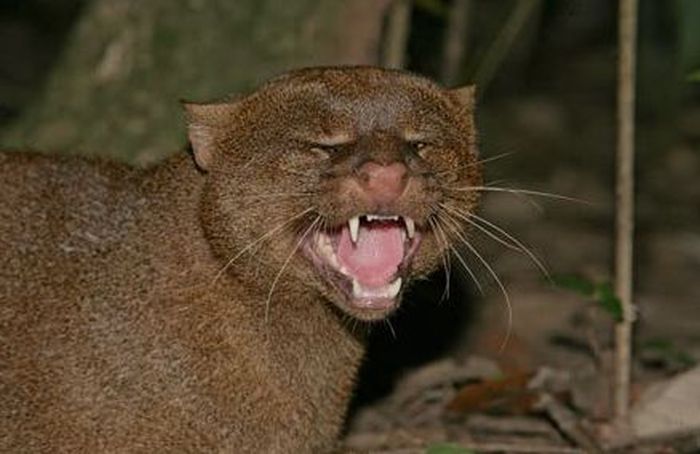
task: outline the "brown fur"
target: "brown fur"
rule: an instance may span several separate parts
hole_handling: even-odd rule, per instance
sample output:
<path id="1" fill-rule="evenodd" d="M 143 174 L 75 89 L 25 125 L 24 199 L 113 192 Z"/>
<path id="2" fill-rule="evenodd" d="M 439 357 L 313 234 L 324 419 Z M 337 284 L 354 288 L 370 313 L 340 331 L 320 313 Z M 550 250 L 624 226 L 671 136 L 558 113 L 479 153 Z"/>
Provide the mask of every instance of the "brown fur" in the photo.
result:
<path id="1" fill-rule="evenodd" d="M 182 153 L 152 169 L 141 170 L 75 157 L 50 157 L 26 153 L 0 153 L 0 452 L 317 452 L 331 449 L 341 426 L 357 368 L 363 356 L 364 331 L 352 317 L 359 317 L 295 247 L 315 216 L 322 215 L 324 228 L 344 223 L 352 215 L 382 208 L 413 217 L 425 237 L 407 279 L 425 276 L 439 265 L 444 248 L 428 225 L 436 203 L 446 198 L 439 183 L 480 184 L 479 167 L 476 162 L 472 90 L 446 91 L 424 79 L 404 73 L 370 68 L 324 68 L 295 71 L 274 80 L 242 99 L 211 104 L 187 104 L 191 139 L 199 169 Z M 358 163 L 370 160 L 380 163 L 405 161 L 411 175 L 404 195 L 389 207 L 371 207 L 350 183 Z M 407 150 L 402 133 L 426 133 L 428 145 L 421 157 Z M 342 132 L 353 140 L 334 149 L 318 149 L 313 143 Z M 461 197 L 461 209 L 472 210 L 477 199 L 472 192 Z M 254 244 L 260 236 L 291 219 L 285 227 Z M 228 263 L 238 252 L 254 243 L 238 260 Z M 280 275 L 270 299 L 270 285 Z M 290 219 L 310 207 L 310 213 Z"/>

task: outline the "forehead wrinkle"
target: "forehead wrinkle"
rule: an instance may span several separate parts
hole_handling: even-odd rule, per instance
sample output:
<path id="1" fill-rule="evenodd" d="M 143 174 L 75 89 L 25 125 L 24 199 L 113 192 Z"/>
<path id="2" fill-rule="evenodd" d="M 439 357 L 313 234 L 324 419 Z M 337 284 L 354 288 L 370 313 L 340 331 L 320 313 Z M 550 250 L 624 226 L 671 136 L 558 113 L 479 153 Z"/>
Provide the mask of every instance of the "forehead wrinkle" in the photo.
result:
<path id="1" fill-rule="evenodd" d="M 314 74 L 313 77 L 305 77 L 290 86 L 285 86 L 288 107 L 294 110 L 301 106 L 308 106 L 311 101 L 315 106 L 316 118 L 322 121 L 317 125 L 321 136 L 332 136 L 348 133 L 353 136 L 377 130 L 401 130 L 410 125 L 415 129 L 441 129 L 449 116 L 446 101 L 428 92 L 422 84 L 408 85 L 396 80 L 389 82 L 382 80 L 378 81 L 369 77 L 349 76 L 330 78 L 323 74 Z M 425 119 L 431 119 L 428 125 L 422 124 Z"/>
<path id="2" fill-rule="evenodd" d="M 373 130 L 386 130 L 396 128 L 405 117 L 412 112 L 414 107 L 412 102 L 408 97 L 390 93 L 374 92 L 368 95 L 358 96 L 335 96 L 330 99 L 328 105 L 331 115 L 346 117 L 352 122 L 358 133 L 363 133 Z"/>

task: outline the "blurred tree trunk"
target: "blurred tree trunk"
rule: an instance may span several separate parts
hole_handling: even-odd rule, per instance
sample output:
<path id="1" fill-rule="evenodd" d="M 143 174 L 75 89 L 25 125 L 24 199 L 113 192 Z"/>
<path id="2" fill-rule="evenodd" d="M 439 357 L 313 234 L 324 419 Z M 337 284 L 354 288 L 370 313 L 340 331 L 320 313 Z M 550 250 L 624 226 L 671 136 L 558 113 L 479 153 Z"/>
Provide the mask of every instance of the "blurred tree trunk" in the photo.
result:
<path id="1" fill-rule="evenodd" d="M 150 162 L 178 149 L 185 143 L 178 99 L 204 100 L 250 89 L 265 79 L 293 67 L 338 64 L 374 64 L 377 60 L 381 23 L 388 1 L 362 0 L 343 2 L 332 0 L 92 0 L 86 7 L 42 92 L 19 120 L 4 133 L 3 144 L 16 147 L 101 154 L 141 163 Z"/>

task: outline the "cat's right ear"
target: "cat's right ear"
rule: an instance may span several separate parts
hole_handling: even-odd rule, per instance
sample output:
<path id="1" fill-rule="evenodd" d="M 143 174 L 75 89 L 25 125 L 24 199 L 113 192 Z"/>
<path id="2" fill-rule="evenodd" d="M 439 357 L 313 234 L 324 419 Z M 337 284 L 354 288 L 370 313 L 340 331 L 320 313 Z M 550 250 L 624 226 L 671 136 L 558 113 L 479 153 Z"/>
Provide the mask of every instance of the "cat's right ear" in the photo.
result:
<path id="1" fill-rule="evenodd" d="M 189 141 L 192 149 L 194 159 L 198 167 L 205 171 L 209 170 L 214 160 L 219 145 L 223 138 L 222 132 L 229 123 L 237 105 L 237 101 L 229 100 L 224 102 L 202 103 L 190 102 L 181 100 L 185 113 Z"/>
<path id="2" fill-rule="evenodd" d="M 450 96 L 451 95 L 461 109 L 467 112 L 473 112 L 476 104 L 476 85 L 468 85 L 457 88 L 449 89 Z"/>

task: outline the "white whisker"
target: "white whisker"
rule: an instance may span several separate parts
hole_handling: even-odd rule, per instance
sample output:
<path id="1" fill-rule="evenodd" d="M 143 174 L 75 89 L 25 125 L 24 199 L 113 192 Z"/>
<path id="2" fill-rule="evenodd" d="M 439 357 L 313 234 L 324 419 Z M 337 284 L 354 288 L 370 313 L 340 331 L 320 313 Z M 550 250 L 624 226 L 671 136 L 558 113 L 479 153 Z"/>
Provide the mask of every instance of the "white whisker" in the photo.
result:
<path id="1" fill-rule="evenodd" d="M 435 237 L 440 247 L 441 241 L 444 249 L 441 253 L 441 258 L 445 274 L 445 286 L 440 301 L 449 299 L 450 278 L 451 270 L 451 265 L 449 255 L 450 247 L 447 239 L 444 233 L 439 226 L 430 218 L 427 220 L 435 233 Z"/>
<path id="2" fill-rule="evenodd" d="M 260 194 L 256 194 L 237 196 L 236 199 L 241 200 L 250 200 L 276 198 L 283 199 L 287 198 L 304 197 L 311 197 L 317 194 L 313 192 L 286 192 L 284 193 L 274 193 Z"/>
<path id="3" fill-rule="evenodd" d="M 384 319 L 385 323 L 389 329 L 390 333 L 391 333 L 394 340 L 398 340 L 397 339 L 396 333 L 392 324 L 389 318 L 385 318 L 387 319 Z"/>
<path id="4" fill-rule="evenodd" d="M 448 210 L 454 215 L 467 222 L 491 238 L 510 249 L 514 250 L 526 255 L 544 275 L 549 280 L 551 280 L 550 274 L 540 259 L 522 242 L 499 226 L 474 213 L 463 213 L 457 209 L 444 204 L 439 205 Z M 505 237 L 507 241 L 504 240 L 491 231 L 486 228 L 487 226 Z"/>
<path id="5" fill-rule="evenodd" d="M 272 282 L 267 298 L 265 308 L 265 317 L 266 323 L 269 319 L 269 311 L 272 294 L 273 294 L 275 287 L 283 273 L 286 267 L 309 233 L 316 225 L 321 219 L 321 216 L 317 216 L 314 220 L 304 232 L 301 236 L 289 255 L 284 262 L 282 266 Z"/>
<path id="6" fill-rule="evenodd" d="M 463 169 L 477 166 L 503 158 L 511 155 L 515 152 L 506 152 L 487 158 L 486 158 L 460 166 L 444 171 L 435 173 L 436 176 L 440 176 L 456 172 Z"/>
<path id="7" fill-rule="evenodd" d="M 245 247 L 229 260 L 214 277 L 212 284 L 216 282 L 231 265 L 241 256 L 249 250 L 270 236 L 276 233 L 284 228 L 295 220 L 305 215 L 313 210 L 312 208 L 308 208 L 293 216 L 256 239 Z"/>
<path id="8" fill-rule="evenodd" d="M 455 233 L 464 245 L 469 249 L 471 253 L 475 255 L 480 262 L 489 273 L 495 281 L 504 297 L 507 309 L 507 330 L 499 350 L 502 352 L 505 348 L 509 341 L 512 329 L 513 321 L 513 313 L 512 304 L 508 293 L 504 285 L 493 268 L 483 257 L 469 241 L 464 237 L 460 231 L 458 223 L 447 213 L 443 212 L 446 216 L 446 219 L 451 221 L 452 225 L 453 233 Z"/>
<path id="9" fill-rule="evenodd" d="M 482 186 L 452 187 L 447 187 L 443 186 L 442 188 L 450 191 L 473 192 L 501 192 L 515 194 L 521 194 L 537 196 L 574 202 L 589 205 L 593 205 L 589 202 L 584 200 L 571 197 L 539 191 L 500 187 Z"/>
<path id="10" fill-rule="evenodd" d="M 523 252 L 521 248 L 504 240 L 493 233 L 481 225 L 475 222 L 467 216 L 471 216 L 472 215 L 462 213 L 455 208 L 451 207 L 448 205 L 441 203 L 439 205 L 444 209 L 448 210 L 454 215 L 458 217 L 468 223 L 500 244 L 509 249 L 519 252 Z"/>
<path id="11" fill-rule="evenodd" d="M 468 216 L 484 224 L 505 236 L 508 239 L 520 248 L 521 252 L 527 255 L 530 259 L 540 270 L 547 279 L 551 281 L 551 277 L 549 272 L 542 262 L 525 244 L 496 224 L 471 212 Z"/>
<path id="12" fill-rule="evenodd" d="M 484 292 L 480 282 L 479 281 L 474 272 L 473 272 L 457 249 L 457 248 L 450 244 L 449 243 L 449 247 L 457 258 L 460 263 L 475 284 L 480 295 L 483 296 Z M 447 233 L 444 231 L 443 229 L 443 233 Z"/>

